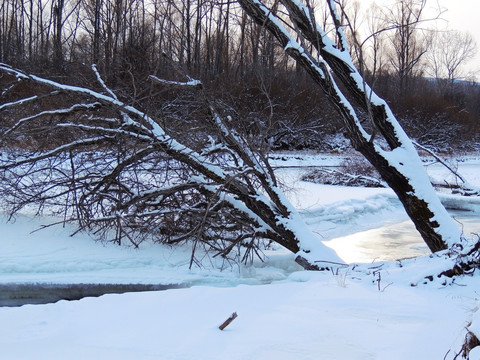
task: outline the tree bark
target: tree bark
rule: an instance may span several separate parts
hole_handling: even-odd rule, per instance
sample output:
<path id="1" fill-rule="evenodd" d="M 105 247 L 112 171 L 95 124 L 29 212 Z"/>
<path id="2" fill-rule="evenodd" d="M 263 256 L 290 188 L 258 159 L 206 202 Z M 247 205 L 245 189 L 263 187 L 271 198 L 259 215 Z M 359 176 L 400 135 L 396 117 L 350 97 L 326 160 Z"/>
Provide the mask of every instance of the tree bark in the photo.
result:
<path id="1" fill-rule="evenodd" d="M 224 330 L 234 319 L 238 317 L 237 313 L 235 311 L 227 320 L 222 323 L 219 327 L 220 330 Z"/>
<path id="2" fill-rule="evenodd" d="M 289 17 L 297 30 L 318 52 L 319 58 L 296 42 L 269 9 L 257 0 L 240 0 L 241 7 L 258 23 L 262 25 L 275 36 L 290 57 L 302 66 L 312 78 L 321 88 L 340 115 L 347 130 L 346 135 L 355 149 L 364 155 L 367 160 L 375 167 L 382 177 L 395 192 L 418 231 L 432 252 L 446 249 L 462 241 L 461 231 L 448 214 L 436 196 L 413 145 L 396 120 L 387 104 L 370 89 L 356 69 L 348 52 L 348 46 L 335 10 L 333 1 L 328 1 L 339 38 L 340 48 L 336 47 L 319 25 L 314 22 L 312 11 L 295 0 L 281 0 L 288 12 Z M 331 74 L 331 72 L 340 80 L 358 105 L 371 114 L 371 120 L 388 145 L 389 150 L 385 150 L 374 139 L 374 135 L 369 135 L 361 125 L 354 108 L 340 90 Z"/>
<path id="3" fill-rule="evenodd" d="M 63 18 L 64 0 L 58 0 L 53 8 L 54 12 L 54 19 L 55 23 L 54 27 L 55 31 L 54 36 L 54 49 L 55 65 L 58 66 L 62 65 L 63 61 L 62 37 L 63 22 Z"/>

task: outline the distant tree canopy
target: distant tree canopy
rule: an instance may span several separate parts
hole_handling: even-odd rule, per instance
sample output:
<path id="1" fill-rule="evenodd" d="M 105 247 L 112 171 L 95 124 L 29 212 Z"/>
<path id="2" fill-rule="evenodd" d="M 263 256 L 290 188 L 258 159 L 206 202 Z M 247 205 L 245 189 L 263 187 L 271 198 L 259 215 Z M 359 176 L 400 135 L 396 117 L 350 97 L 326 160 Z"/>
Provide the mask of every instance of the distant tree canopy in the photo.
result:
<path id="1" fill-rule="evenodd" d="M 5 0 L 0 5 L 0 61 L 30 71 L 62 77 L 68 82 L 83 82 L 86 75 L 85 65 L 95 64 L 107 83 L 120 95 L 129 98 L 129 103 L 142 103 L 152 89 L 146 79 L 151 73 L 163 79 L 175 79 L 186 74 L 202 80 L 217 97 L 258 120 L 255 126 L 269 129 L 270 142 L 277 148 L 301 148 L 319 145 L 318 136 L 335 132 L 341 127 L 323 97 L 313 92 L 311 80 L 285 53 L 265 27 L 251 20 L 236 2 L 217 2 L 209 0 L 124 1 L 120 0 Z M 410 135 L 418 140 L 442 150 L 467 146 L 479 138 L 480 101 L 480 86 L 466 82 L 459 82 L 461 65 L 442 62 L 438 52 L 429 45 L 442 43 L 444 36 L 433 42 L 424 31 L 428 18 L 424 15 L 425 0 L 401 0 L 388 9 L 374 8 L 362 9 L 359 2 L 337 1 L 342 10 L 340 18 L 347 32 L 356 61 L 368 82 L 389 102 Z M 327 8 L 322 1 L 315 9 L 316 20 L 332 30 L 334 25 L 327 22 Z M 433 71 L 444 75 L 451 85 L 447 87 L 423 77 Z M 430 133 L 424 129 L 440 122 L 443 129 Z M 469 50 L 460 63 L 466 61 L 475 47 L 470 38 Z M 321 129 L 310 122 L 323 118 Z M 317 104 L 305 110 L 305 102 Z M 265 110 L 265 102 L 271 105 Z"/>

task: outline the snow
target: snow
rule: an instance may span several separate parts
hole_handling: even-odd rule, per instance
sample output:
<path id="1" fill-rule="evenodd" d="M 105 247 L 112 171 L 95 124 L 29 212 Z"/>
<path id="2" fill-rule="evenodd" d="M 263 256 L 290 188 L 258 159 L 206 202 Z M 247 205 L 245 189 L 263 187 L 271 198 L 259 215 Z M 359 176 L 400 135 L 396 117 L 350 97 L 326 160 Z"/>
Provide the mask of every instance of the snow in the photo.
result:
<path id="1" fill-rule="evenodd" d="M 201 81 L 193 79 L 189 79 L 189 81 L 184 82 L 172 81 L 161 79 L 153 75 L 151 75 L 148 77 L 159 83 L 162 83 L 166 85 L 185 86 L 200 86 L 202 85 Z"/>
<path id="2" fill-rule="evenodd" d="M 52 219 L 19 216 L 12 222 L 0 224 L 0 284 L 50 283 L 55 284 L 182 284 L 189 288 L 109 295 L 72 301 L 60 301 L 53 304 L 0 307 L 0 359 L 13 359 L 235 359 L 453 359 L 454 353 L 460 351 L 468 326 L 468 330 L 480 335 L 479 292 L 478 276 L 457 278 L 453 283 L 447 278 L 425 280 L 425 274 L 440 272 L 453 264 L 439 255 L 387 262 L 382 261 L 417 255 L 423 243 L 405 227 L 411 226 L 399 203 L 389 189 L 355 188 L 326 186 L 300 181 L 301 166 L 339 165 L 340 157 L 326 157 L 313 154 L 299 157 L 285 154 L 273 162 L 286 188 L 286 193 L 313 234 L 337 251 L 344 261 L 363 263 L 333 272 L 311 272 L 302 270 L 294 261 L 294 255 L 277 248 L 267 251 L 265 262 L 257 261 L 251 266 L 229 265 L 208 257 L 203 258 L 204 267 L 189 269 L 189 247 L 173 248 L 143 243 L 139 249 L 95 242 L 87 234 L 81 233 L 71 237 L 74 227 L 50 227 L 31 233 Z M 468 219 L 468 231 L 480 233 L 479 212 L 474 201 L 460 200 L 459 196 L 441 195 L 464 207 L 471 207 L 471 213 L 455 213 L 461 218 Z M 480 178 L 477 159 L 470 158 L 457 164 L 470 182 L 478 186 Z M 222 332 L 217 327 L 235 311 L 239 316 Z M 441 179 L 443 170 L 434 166 L 428 166 L 429 176 Z M 471 352 L 471 360 L 480 358 L 477 349 Z M 397 244 L 389 244 L 391 234 Z"/>
<path id="3" fill-rule="evenodd" d="M 295 281 L 294 277 L 285 283 L 262 286 L 241 286 L 225 288 L 196 287 L 186 290 L 110 295 L 73 302 L 62 301 L 56 304 L 31 306 L 16 308 L 0 308 L 0 344 L 5 359 L 89 359 L 292 359 L 441 359 L 463 325 L 467 310 L 458 305 L 462 303 L 449 292 L 428 289 L 390 288 L 380 292 L 374 288 L 348 282 L 345 286 L 340 286 L 330 274 L 309 274 L 301 281 Z M 217 327 L 235 310 L 239 317 L 222 332 Z M 433 333 L 431 329 L 443 329 Z M 435 341 L 429 341 L 436 334 Z"/>
<path id="4" fill-rule="evenodd" d="M 33 97 L 24 98 L 18 101 L 7 103 L 0 105 L 0 110 L 3 110 L 9 107 L 10 107 L 21 104 L 31 101 L 35 100 L 39 97 L 37 96 L 31 96 Z"/>

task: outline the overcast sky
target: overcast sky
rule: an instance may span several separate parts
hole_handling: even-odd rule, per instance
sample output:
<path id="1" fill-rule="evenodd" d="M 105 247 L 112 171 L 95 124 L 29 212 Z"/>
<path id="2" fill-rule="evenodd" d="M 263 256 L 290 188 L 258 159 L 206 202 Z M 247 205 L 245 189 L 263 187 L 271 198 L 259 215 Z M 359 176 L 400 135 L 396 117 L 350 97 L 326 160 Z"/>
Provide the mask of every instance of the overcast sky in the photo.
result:
<path id="1" fill-rule="evenodd" d="M 442 14 L 442 18 L 445 19 L 445 25 L 451 30 L 469 31 L 474 37 L 477 43 L 479 50 L 475 58 L 471 60 L 468 64 L 469 69 L 476 72 L 477 81 L 480 81 L 480 0 L 427 0 L 427 8 L 432 9 L 438 7 L 437 3 L 443 8 L 449 9 L 444 13 Z M 379 6 L 388 3 L 391 3 L 395 0 L 369 0 L 376 2 Z M 366 0 L 359 0 L 362 3 Z M 443 24 L 439 21 L 439 25 Z"/>
<path id="2" fill-rule="evenodd" d="M 448 9 L 442 16 L 448 23 L 449 29 L 456 30 L 467 31 L 473 35 L 477 43 L 478 50 L 475 58 L 469 61 L 468 68 L 475 72 L 477 81 L 480 81 L 480 0 L 429 0 L 431 4 L 434 4 L 438 1 L 441 6 Z"/>
<path id="3" fill-rule="evenodd" d="M 474 35 L 480 46 L 480 0 L 439 0 L 440 4 L 449 10 L 444 13 L 443 17 L 449 22 L 449 27 L 452 29 L 456 29 L 464 31 L 468 31 Z"/>
<path id="4" fill-rule="evenodd" d="M 448 9 L 443 16 L 448 22 L 449 28 L 470 32 L 474 37 L 477 43 L 478 50 L 476 57 L 468 63 L 468 68 L 475 72 L 477 81 L 480 81 L 480 0 L 439 0 L 440 5 Z"/>

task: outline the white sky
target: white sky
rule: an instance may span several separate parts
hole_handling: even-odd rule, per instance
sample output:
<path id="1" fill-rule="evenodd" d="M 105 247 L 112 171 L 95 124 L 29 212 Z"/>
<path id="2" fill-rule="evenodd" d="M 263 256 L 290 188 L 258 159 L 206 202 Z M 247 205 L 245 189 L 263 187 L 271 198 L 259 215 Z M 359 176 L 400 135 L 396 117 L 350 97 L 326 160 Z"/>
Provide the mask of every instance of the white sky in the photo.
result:
<path id="1" fill-rule="evenodd" d="M 438 0 L 440 5 L 448 9 L 443 16 L 448 22 L 448 28 L 458 30 L 467 31 L 473 35 L 477 43 L 479 49 L 475 58 L 470 61 L 467 66 L 470 70 L 476 73 L 477 82 L 480 80 L 480 0 Z"/>
<path id="2" fill-rule="evenodd" d="M 480 81 L 480 0 L 427 0 L 427 7 L 430 8 L 438 7 L 437 3 L 443 8 L 448 9 L 442 16 L 450 30 L 456 30 L 467 31 L 473 35 L 477 43 L 479 50 L 476 57 L 467 64 L 468 69 L 476 72 L 477 81 Z M 379 5 L 391 3 L 395 0 L 359 0 L 362 3 L 369 1 L 375 2 Z"/>

